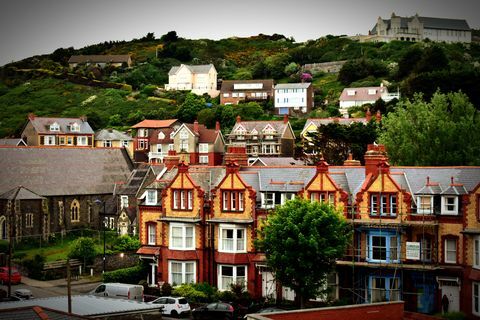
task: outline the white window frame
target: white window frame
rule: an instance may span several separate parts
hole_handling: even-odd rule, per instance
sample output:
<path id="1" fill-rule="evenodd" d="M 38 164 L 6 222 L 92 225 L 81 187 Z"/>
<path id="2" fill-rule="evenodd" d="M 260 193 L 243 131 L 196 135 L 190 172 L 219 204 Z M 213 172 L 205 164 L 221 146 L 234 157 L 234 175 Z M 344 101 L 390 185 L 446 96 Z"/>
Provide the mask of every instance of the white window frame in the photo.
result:
<path id="1" fill-rule="evenodd" d="M 172 189 L 173 207 L 173 209 L 178 210 L 192 210 L 193 208 L 193 190 L 189 189 Z M 179 198 L 180 196 L 180 202 L 179 200 L 178 202 Z"/>
<path id="2" fill-rule="evenodd" d="M 76 124 L 78 123 L 73 123 L 70 127 L 70 131 L 73 132 L 80 132 L 80 125 Z"/>
<path id="3" fill-rule="evenodd" d="M 473 282 L 472 285 L 472 314 L 479 316 L 480 316 L 480 282 Z"/>
<path id="4" fill-rule="evenodd" d="M 197 270 L 196 265 L 196 261 L 187 261 L 169 260 L 168 271 L 168 281 L 173 284 L 172 264 L 181 264 L 182 274 L 182 283 L 175 283 L 176 285 L 180 285 L 184 283 L 186 283 L 186 277 L 187 273 L 186 272 L 186 268 L 187 264 L 192 264 L 193 266 L 193 281 L 188 283 L 196 283 L 196 281 L 197 275 L 196 277 Z"/>
<path id="5" fill-rule="evenodd" d="M 173 151 L 174 149 L 174 144 L 169 144 L 168 147 L 168 151 Z"/>
<path id="6" fill-rule="evenodd" d="M 147 224 L 147 244 L 150 245 L 156 245 L 156 237 L 157 239 L 156 232 L 156 224 L 152 224 L 151 223 Z"/>
<path id="7" fill-rule="evenodd" d="M 456 239 L 450 238 L 452 239 L 445 239 L 444 242 L 444 262 L 447 263 L 457 263 L 457 239 Z M 454 242 L 454 248 L 455 259 L 453 260 L 448 260 L 448 255 L 449 251 L 450 253 L 453 251 L 448 249 L 448 242 L 452 241 Z"/>
<path id="8" fill-rule="evenodd" d="M 196 229 L 194 224 L 172 223 L 171 223 L 169 227 L 169 249 L 174 250 L 195 250 L 196 237 L 195 232 L 196 234 Z M 181 242 L 182 242 L 181 246 L 174 246 L 173 241 L 173 233 L 172 229 L 175 228 L 180 228 L 182 233 L 181 238 Z M 187 228 L 192 228 L 192 242 L 191 246 L 187 246 L 186 244 L 187 240 L 186 234 Z"/>
<path id="9" fill-rule="evenodd" d="M 29 228 L 33 227 L 33 213 L 27 213 L 25 216 L 25 227 Z"/>
<path id="10" fill-rule="evenodd" d="M 121 196 L 120 197 L 120 207 L 123 208 L 128 208 L 129 204 L 128 203 L 129 201 L 128 196 L 123 195 Z"/>
<path id="11" fill-rule="evenodd" d="M 220 224 L 219 229 L 219 246 L 218 251 L 228 253 L 247 253 L 247 228 L 242 226 L 224 224 Z M 233 230 L 233 235 L 232 239 L 223 237 L 224 230 Z M 228 249 L 225 242 L 228 240 L 233 241 L 233 249 L 231 250 Z M 243 239 L 239 239 L 237 231 L 243 231 Z M 239 240 L 243 241 L 242 242 L 243 249 L 239 249 Z"/>
<path id="12" fill-rule="evenodd" d="M 417 214 L 433 214 L 434 202 L 433 196 L 429 195 L 419 195 L 421 196 L 417 196 Z M 423 208 L 421 204 L 422 204 L 422 198 L 430 198 L 430 207 L 428 208 Z"/>
<path id="13" fill-rule="evenodd" d="M 296 194 L 294 193 L 281 193 L 281 205 L 284 205 L 286 201 L 295 199 Z"/>
<path id="14" fill-rule="evenodd" d="M 53 131 L 57 132 L 60 131 L 60 127 L 58 123 L 56 122 L 54 122 L 54 123 L 50 125 L 49 130 L 49 131 Z"/>
<path id="15" fill-rule="evenodd" d="M 77 145 L 80 146 L 88 146 L 88 137 L 86 136 L 78 136 L 77 139 Z"/>
<path id="16" fill-rule="evenodd" d="M 367 262 L 382 263 L 380 262 L 389 263 L 396 263 L 400 262 L 401 244 L 401 236 L 392 232 L 386 232 L 382 233 L 378 231 L 367 234 L 366 258 Z M 373 247 L 372 242 L 373 244 L 373 237 L 380 237 L 385 238 L 385 259 L 378 259 L 374 258 L 374 248 L 384 248 L 377 246 Z M 396 249 L 392 244 L 392 239 L 395 238 L 396 244 Z M 393 257 L 393 250 L 395 250 L 395 257 Z"/>
<path id="17" fill-rule="evenodd" d="M 269 209 L 275 207 L 275 193 L 273 192 L 262 192 L 261 195 L 261 208 Z"/>
<path id="18" fill-rule="evenodd" d="M 44 145 L 55 145 L 56 143 L 55 139 L 56 140 L 54 135 L 48 135 L 44 136 Z"/>
<path id="19" fill-rule="evenodd" d="M 208 164 L 209 162 L 209 156 L 207 155 L 200 155 L 199 158 L 199 163 L 202 164 Z"/>
<path id="20" fill-rule="evenodd" d="M 129 140 L 122 140 L 121 142 L 121 146 L 124 147 L 128 147 L 129 145 Z"/>
<path id="21" fill-rule="evenodd" d="M 180 131 L 180 139 L 188 139 L 188 133 L 186 129 L 184 129 Z"/>
<path id="22" fill-rule="evenodd" d="M 221 265 L 223 264 L 219 265 L 218 266 L 217 272 L 218 276 L 217 280 L 218 286 L 218 290 L 221 291 L 225 291 L 230 290 L 230 289 L 229 285 L 228 287 L 224 285 L 222 277 L 222 267 L 232 267 L 233 272 L 232 273 L 232 283 L 238 283 L 239 281 L 237 274 L 239 268 L 244 268 L 245 272 L 244 280 L 242 281 L 245 286 L 247 284 L 248 276 L 248 269 L 246 265 Z"/>
<path id="23" fill-rule="evenodd" d="M 473 268 L 478 269 L 480 269 L 480 236 L 478 235 L 477 235 L 473 237 L 473 257 L 472 264 Z"/>
<path id="24" fill-rule="evenodd" d="M 155 190 L 147 190 L 146 193 L 146 205 L 156 205 L 157 203 L 157 191 Z"/>
<path id="25" fill-rule="evenodd" d="M 458 215 L 459 213 L 458 198 L 460 197 L 453 195 L 450 195 L 446 196 L 442 196 L 441 199 L 441 214 L 444 215 Z M 453 199 L 454 201 L 454 203 L 453 204 L 449 204 L 448 201 L 448 199 Z M 448 210 L 448 206 L 450 206 L 453 205 L 453 210 Z"/>
<path id="26" fill-rule="evenodd" d="M 199 153 L 208 153 L 208 143 L 199 143 Z"/>

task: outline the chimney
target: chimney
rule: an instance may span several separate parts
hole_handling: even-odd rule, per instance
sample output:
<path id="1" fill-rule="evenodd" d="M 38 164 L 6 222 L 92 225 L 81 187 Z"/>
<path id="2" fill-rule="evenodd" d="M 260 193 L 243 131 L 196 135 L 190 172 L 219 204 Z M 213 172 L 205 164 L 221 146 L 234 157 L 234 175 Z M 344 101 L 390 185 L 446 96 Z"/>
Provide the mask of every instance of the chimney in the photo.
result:
<path id="1" fill-rule="evenodd" d="M 285 114 L 283 119 L 283 123 L 286 124 L 289 122 L 289 118 L 287 114 Z"/>
<path id="2" fill-rule="evenodd" d="M 347 160 L 345 160 L 343 165 L 346 166 L 360 166 L 361 164 L 359 160 L 354 160 L 353 158 L 353 154 L 351 153 L 349 153 Z"/>
<path id="3" fill-rule="evenodd" d="M 228 161 L 230 162 L 226 162 L 226 174 L 237 173 L 239 170 L 240 166 L 237 162 L 233 161 Z"/>
<path id="4" fill-rule="evenodd" d="M 227 164 L 233 162 L 237 163 L 237 165 L 242 166 L 248 166 L 248 156 L 246 152 L 246 147 L 233 146 L 229 146 L 226 153 L 224 158 L 225 160 L 225 164 Z"/>
<path id="5" fill-rule="evenodd" d="M 193 130 L 195 134 L 198 134 L 199 132 L 199 125 L 197 120 L 195 120 L 194 123 Z"/>
<path id="6" fill-rule="evenodd" d="M 317 162 L 316 171 L 318 173 L 328 173 L 328 167 L 329 167 L 328 163 L 324 160 L 323 155 L 318 163 Z"/>
<path id="7" fill-rule="evenodd" d="M 167 169 L 167 170 L 171 170 L 174 166 L 178 166 L 180 162 L 180 156 L 177 155 L 175 150 L 169 150 L 168 153 L 168 155 L 164 157 L 164 163 Z"/>
<path id="8" fill-rule="evenodd" d="M 220 132 L 220 122 L 218 121 L 216 121 L 215 127 L 215 131 L 216 133 Z"/>
<path id="9" fill-rule="evenodd" d="M 370 122 L 370 121 L 372 117 L 372 115 L 370 110 L 368 107 L 366 114 L 366 121 L 369 122 Z"/>
<path id="10" fill-rule="evenodd" d="M 35 118 L 35 114 L 33 113 L 29 113 L 28 116 L 29 121 L 30 120 L 34 120 Z"/>
<path id="11" fill-rule="evenodd" d="M 381 122 L 382 116 L 380 110 L 378 110 L 376 114 L 376 121 L 377 123 Z"/>
<path id="12" fill-rule="evenodd" d="M 364 158 L 365 160 L 365 175 L 371 174 L 374 176 L 378 175 L 379 171 L 379 165 L 387 161 L 388 159 L 386 155 L 386 151 L 384 145 L 369 144 L 367 147 L 367 151 Z"/>
<path id="13" fill-rule="evenodd" d="M 82 122 L 87 122 L 87 116 L 86 115 L 82 115 L 80 118 L 80 120 L 84 121 Z"/>
<path id="14" fill-rule="evenodd" d="M 241 122 L 241 118 L 239 114 L 236 118 L 236 123 L 240 123 Z"/>

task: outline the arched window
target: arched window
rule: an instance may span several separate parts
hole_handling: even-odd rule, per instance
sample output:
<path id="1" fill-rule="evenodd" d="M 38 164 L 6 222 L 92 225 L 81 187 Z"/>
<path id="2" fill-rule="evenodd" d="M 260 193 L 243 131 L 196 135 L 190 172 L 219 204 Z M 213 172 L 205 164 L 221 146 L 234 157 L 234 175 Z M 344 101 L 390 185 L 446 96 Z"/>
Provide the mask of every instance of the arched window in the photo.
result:
<path id="1" fill-rule="evenodd" d="M 80 205 L 78 201 L 78 200 L 75 199 L 72 203 L 70 208 L 71 218 L 71 222 L 76 222 L 80 221 Z"/>
<path id="2" fill-rule="evenodd" d="M 0 217 L 0 239 L 2 240 L 6 240 L 7 238 L 7 222 L 5 216 L 1 216 L 3 217 Z"/>

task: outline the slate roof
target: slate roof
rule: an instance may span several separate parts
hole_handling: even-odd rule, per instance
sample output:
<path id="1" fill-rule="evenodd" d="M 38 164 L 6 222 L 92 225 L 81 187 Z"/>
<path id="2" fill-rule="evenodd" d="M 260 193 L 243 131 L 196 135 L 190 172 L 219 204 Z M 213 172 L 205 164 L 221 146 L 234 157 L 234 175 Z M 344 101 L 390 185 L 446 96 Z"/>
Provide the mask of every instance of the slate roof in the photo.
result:
<path id="1" fill-rule="evenodd" d="M 208 129 L 205 125 L 201 124 L 198 124 L 198 134 L 195 135 L 197 135 L 199 140 L 197 141 L 200 143 L 214 143 L 220 133 L 215 131 L 217 130 L 213 129 Z M 194 124 L 184 124 L 191 132 L 195 134 L 194 129 Z M 177 130 L 177 132 L 179 131 L 181 130 Z"/>
<path id="2" fill-rule="evenodd" d="M 127 181 L 132 169 L 132 164 L 125 150 L 120 148 L 83 148 L 61 147 L 50 148 L 36 147 L 0 147 L 0 194 L 21 185 L 42 196 L 73 195 L 112 194 L 116 183 Z"/>
<path id="3" fill-rule="evenodd" d="M 88 122 L 80 118 L 66 118 L 44 117 L 36 117 L 29 119 L 35 129 L 37 133 L 60 134 L 70 133 L 73 134 L 94 134 L 94 132 L 90 126 Z M 59 125 L 59 131 L 50 131 L 50 125 L 56 123 Z M 71 131 L 69 127 L 75 123 L 79 124 L 79 131 Z"/>
<path id="4" fill-rule="evenodd" d="M 165 128 L 173 126 L 178 120 L 177 119 L 157 120 L 150 120 L 146 119 L 132 126 L 132 128 Z"/>
<path id="5" fill-rule="evenodd" d="M 1 139 L 0 140 L 0 145 L 11 146 L 26 146 L 26 144 L 22 138 L 3 138 Z"/>
<path id="6" fill-rule="evenodd" d="M 444 18 L 428 17 L 424 17 L 418 16 L 419 21 L 422 23 L 424 28 L 429 29 L 455 30 L 470 31 L 471 29 L 465 19 L 452 19 Z M 410 17 L 400 17 L 400 24 L 401 28 L 406 29 L 408 28 L 408 23 L 413 20 L 414 16 Z M 382 19 L 387 26 L 387 30 L 391 28 L 391 19 Z M 371 29 L 371 34 L 376 34 L 376 24 L 372 30 Z"/>
<path id="7" fill-rule="evenodd" d="M 328 118 L 310 118 L 306 120 L 303 130 L 302 128 L 302 133 L 305 132 L 310 125 L 313 124 L 317 127 L 321 126 L 322 125 L 327 125 L 331 123 L 337 123 L 341 125 L 350 125 L 353 123 L 361 123 L 366 124 L 367 122 L 366 118 L 351 118 L 335 117 L 332 117 Z"/>
<path id="8" fill-rule="evenodd" d="M 274 84 L 274 83 L 273 79 L 260 79 L 256 80 L 224 80 L 222 81 L 221 90 L 222 92 L 241 91 L 267 91 L 271 92 L 273 90 Z M 262 84 L 262 88 L 234 89 L 234 84 Z"/>
<path id="9" fill-rule="evenodd" d="M 124 314 L 159 311 L 158 305 L 151 304 L 143 302 L 139 302 L 130 300 L 118 299 L 88 295 L 74 295 L 72 298 L 72 313 L 77 315 L 91 317 L 107 316 L 112 316 Z M 0 304 L 0 309 L 23 308 L 21 307 L 39 306 L 42 308 L 46 308 L 66 312 L 68 311 L 68 305 L 67 296 L 58 296 L 60 297 L 40 298 L 11 302 L 5 302 Z"/>
<path id="10" fill-rule="evenodd" d="M 281 89 L 306 89 L 310 87 L 311 85 L 311 83 L 307 82 L 303 83 L 287 83 L 279 84 L 275 85 L 274 89 L 276 90 Z"/>
<path id="11" fill-rule="evenodd" d="M 45 199 L 45 198 L 26 188 L 22 186 L 18 186 L 0 195 L 0 199 L 13 200 L 38 200 Z"/>
<path id="12" fill-rule="evenodd" d="M 154 129 L 151 135 L 150 136 L 150 144 L 168 144 L 173 143 L 173 139 L 170 138 L 170 134 L 175 131 L 174 128 L 162 128 L 158 129 Z M 159 139 L 158 136 L 161 131 L 165 135 L 164 139 Z"/>
<path id="13" fill-rule="evenodd" d="M 250 165 L 253 166 L 300 166 L 305 164 L 302 160 L 297 160 L 291 157 L 259 157 Z"/>
<path id="14" fill-rule="evenodd" d="M 247 171 L 257 172 L 259 182 L 257 192 L 274 191 L 297 192 L 307 185 L 309 181 L 313 178 L 316 172 L 316 167 L 298 166 L 293 166 L 288 168 L 276 167 L 242 167 L 242 170 Z"/>
<path id="15" fill-rule="evenodd" d="M 168 74 L 171 75 L 173 75 L 177 73 L 181 66 L 184 66 L 188 68 L 192 73 L 197 74 L 207 73 L 209 72 L 211 68 L 215 68 L 213 64 L 203 65 L 183 65 L 183 64 L 180 66 L 173 66 L 170 70 Z"/>
<path id="16" fill-rule="evenodd" d="M 69 59 L 68 63 L 125 63 L 123 62 L 128 63 L 129 59 L 130 59 L 130 55 L 74 55 Z"/>
<path id="17" fill-rule="evenodd" d="M 134 139 L 129 135 L 123 132 L 113 129 L 103 129 L 98 131 L 95 134 L 95 140 L 101 141 L 106 140 L 125 140 L 130 141 Z"/>
<path id="18" fill-rule="evenodd" d="M 119 186 L 117 194 L 124 195 L 134 195 L 136 196 L 145 180 L 148 174 L 150 167 L 146 164 L 140 164 L 137 168 L 132 171 L 125 184 Z"/>
<path id="19" fill-rule="evenodd" d="M 388 93 L 387 87 L 383 87 L 377 86 L 379 87 L 371 87 L 349 88 L 344 88 L 340 96 L 339 101 L 375 101 L 382 97 L 382 93 Z M 369 90 L 376 90 L 376 94 L 368 94 Z M 355 91 L 355 95 L 348 95 L 348 91 Z"/>
<path id="20" fill-rule="evenodd" d="M 282 120 L 280 121 L 244 121 L 236 122 L 230 133 L 232 135 L 236 135 L 236 133 L 235 132 L 240 125 L 244 127 L 246 129 L 247 133 L 249 133 L 255 129 L 258 133 L 258 134 L 262 134 L 262 130 L 269 124 L 276 130 L 277 134 L 279 134 L 283 135 L 283 134 L 288 127 L 288 122 L 286 123 Z"/>

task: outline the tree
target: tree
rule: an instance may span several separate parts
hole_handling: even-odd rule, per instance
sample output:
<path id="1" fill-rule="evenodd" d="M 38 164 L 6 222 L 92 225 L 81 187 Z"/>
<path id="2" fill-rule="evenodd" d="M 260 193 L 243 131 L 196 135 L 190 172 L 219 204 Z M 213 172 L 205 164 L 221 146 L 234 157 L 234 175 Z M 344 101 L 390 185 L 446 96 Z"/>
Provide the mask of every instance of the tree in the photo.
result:
<path id="1" fill-rule="evenodd" d="M 86 264 L 92 263 L 97 254 L 95 247 L 95 242 L 90 238 L 84 237 L 80 237 L 73 243 L 69 253 L 67 257 L 72 258 L 78 259 L 82 261 Z"/>
<path id="2" fill-rule="evenodd" d="M 181 105 L 178 111 L 177 116 L 180 121 L 188 123 L 193 123 L 197 118 L 199 112 L 206 107 L 206 102 L 204 98 L 192 93 L 188 93 L 184 101 Z"/>
<path id="3" fill-rule="evenodd" d="M 312 202 L 297 198 L 277 208 L 274 213 L 269 216 L 265 225 L 260 234 L 260 239 L 256 243 L 257 247 L 265 252 L 268 266 L 273 270 L 276 280 L 282 284 L 294 290 L 302 308 L 305 300 L 317 296 L 325 285 L 327 275 L 334 270 L 336 259 L 342 257 L 344 253 L 350 238 L 350 227 L 340 212 L 336 211 L 333 206 L 325 203 Z"/>
<path id="4" fill-rule="evenodd" d="M 395 111 L 388 114 L 383 120 L 383 130 L 378 141 L 386 146 L 390 161 L 397 165 L 431 166 L 454 165 L 480 165 L 480 114 L 471 103 L 466 95 L 460 92 L 444 94 L 437 91 L 429 101 L 425 101 L 422 94 L 416 94 L 413 101 L 408 100 L 398 104 Z"/>

